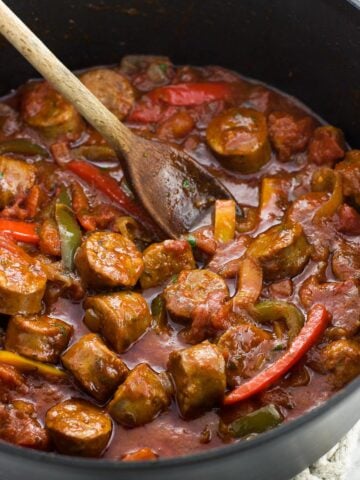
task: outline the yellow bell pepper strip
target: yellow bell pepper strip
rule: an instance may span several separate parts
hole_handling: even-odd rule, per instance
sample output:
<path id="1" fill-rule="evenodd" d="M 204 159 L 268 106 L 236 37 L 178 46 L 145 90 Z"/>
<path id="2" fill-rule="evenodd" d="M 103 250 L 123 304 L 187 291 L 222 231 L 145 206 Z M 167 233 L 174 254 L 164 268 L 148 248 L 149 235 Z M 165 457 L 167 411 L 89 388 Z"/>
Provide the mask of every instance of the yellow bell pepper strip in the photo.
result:
<path id="1" fill-rule="evenodd" d="M 250 304 L 251 305 L 256 302 L 261 293 L 263 280 L 262 270 L 258 262 L 250 257 L 246 257 L 240 260 L 238 275 L 237 291 L 232 300 L 234 311 L 238 308 L 242 308 Z"/>
<path id="2" fill-rule="evenodd" d="M 219 431 L 222 436 L 229 436 L 235 438 L 241 438 L 256 433 L 261 433 L 273 428 L 280 424 L 283 420 L 283 416 L 274 404 L 269 404 L 246 415 L 240 417 L 227 424 L 220 420 Z"/>
<path id="3" fill-rule="evenodd" d="M 236 222 L 236 205 L 234 200 L 216 200 L 215 204 L 214 225 L 214 239 L 222 243 L 226 243 L 234 239 Z"/>
<path id="4" fill-rule="evenodd" d="M 328 199 L 316 212 L 314 216 L 314 221 L 318 222 L 325 218 L 330 218 L 335 214 L 338 208 L 343 202 L 343 197 L 342 180 L 341 176 L 338 172 L 326 167 L 324 167 L 314 172 L 312 179 L 312 189 L 315 191 L 331 191 L 330 197 Z"/>
<path id="5" fill-rule="evenodd" d="M 286 203 L 288 199 L 288 195 L 287 190 L 288 182 L 286 179 L 275 177 L 266 177 L 262 179 L 261 187 L 260 200 L 260 215 L 263 219 L 267 219 L 271 216 L 272 217 L 281 217 L 283 214 L 283 208 Z"/>
<path id="6" fill-rule="evenodd" d="M 0 143 L 0 155 L 7 153 L 15 153 L 23 155 L 30 155 L 28 156 L 38 155 L 42 157 L 47 157 L 48 155 L 46 149 L 35 143 L 27 139 L 15 139 L 11 140 L 8 140 Z"/>
<path id="7" fill-rule="evenodd" d="M 330 319 L 330 315 L 323 305 L 317 304 L 310 309 L 307 317 L 307 321 L 297 337 L 293 341 L 287 351 L 271 365 L 263 370 L 248 381 L 237 387 L 226 396 L 224 400 L 224 405 L 230 405 L 245 400 L 266 389 L 278 380 L 292 368 L 318 340 L 324 331 Z"/>
<path id="8" fill-rule="evenodd" d="M 74 258 L 76 250 L 80 246 L 82 239 L 82 233 L 71 207 L 71 201 L 69 196 L 65 189 L 63 189 L 58 198 L 55 207 L 55 216 L 59 230 L 61 249 L 61 256 L 64 267 L 69 270 L 73 270 L 74 266 Z"/>
<path id="9" fill-rule="evenodd" d="M 24 373 L 38 373 L 46 376 L 50 376 L 59 378 L 59 379 L 68 377 L 67 376 L 66 372 L 54 366 L 43 363 L 37 361 L 31 360 L 22 356 L 12 352 L 4 350 L 0 350 L 0 363 L 4 363 L 12 366 Z"/>
<path id="10" fill-rule="evenodd" d="M 251 311 L 254 315 L 256 320 L 257 320 L 261 323 L 271 322 L 272 323 L 278 320 L 283 319 L 285 322 L 288 330 L 288 334 L 290 342 L 294 340 L 301 330 L 304 324 L 304 317 L 301 311 L 294 305 L 285 301 L 271 300 L 267 300 L 257 304 L 252 307 Z"/>

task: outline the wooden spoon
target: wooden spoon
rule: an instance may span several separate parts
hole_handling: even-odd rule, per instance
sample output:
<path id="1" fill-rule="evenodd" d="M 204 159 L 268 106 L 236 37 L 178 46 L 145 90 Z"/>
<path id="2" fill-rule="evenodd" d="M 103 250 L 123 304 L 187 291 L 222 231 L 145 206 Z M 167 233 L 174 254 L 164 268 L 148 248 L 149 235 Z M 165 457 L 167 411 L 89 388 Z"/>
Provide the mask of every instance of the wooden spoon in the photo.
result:
<path id="1" fill-rule="evenodd" d="M 0 0 L 0 31 L 7 39 L 33 66 L 38 72 L 54 86 L 105 139 L 117 153 L 128 182 L 151 217 L 168 236 L 175 238 L 197 226 L 209 211 L 215 199 L 233 198 L 229 191 L 186 153 L 166 144 L 147 140 L 136 135 L 118 120 L 55 56 L 23 22 Z"/>

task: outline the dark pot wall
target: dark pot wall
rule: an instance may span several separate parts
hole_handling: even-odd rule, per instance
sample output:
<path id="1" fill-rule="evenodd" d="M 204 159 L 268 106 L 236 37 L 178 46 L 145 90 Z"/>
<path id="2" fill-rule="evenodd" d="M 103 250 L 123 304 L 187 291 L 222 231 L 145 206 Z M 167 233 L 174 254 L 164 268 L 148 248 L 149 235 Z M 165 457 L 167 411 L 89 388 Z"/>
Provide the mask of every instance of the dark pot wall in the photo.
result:
<path id="1" fill-rule="evenodd" d="M 218 64 L 231 68 L 249 76 L 260 79 L 297 96 L 330 122 L 340 126 L 345 130 L 349 143 L 359 147 L 360 123 L 355 113 L 360 111 L 360 15 L 354 6 L 343 0 L 154 0 L 9 0 L 8 4 L 29 24 L 70 67 L 77 68 L 98 64 L 116 62 L 126 53 L 160 53 L 168 55 L 177 63 Z M 17 53 L 2 43 L 0 50 L 0 92 L 6 91 L 34 74 Z M 6 74 L 9 67 L 12 74 Z"/>

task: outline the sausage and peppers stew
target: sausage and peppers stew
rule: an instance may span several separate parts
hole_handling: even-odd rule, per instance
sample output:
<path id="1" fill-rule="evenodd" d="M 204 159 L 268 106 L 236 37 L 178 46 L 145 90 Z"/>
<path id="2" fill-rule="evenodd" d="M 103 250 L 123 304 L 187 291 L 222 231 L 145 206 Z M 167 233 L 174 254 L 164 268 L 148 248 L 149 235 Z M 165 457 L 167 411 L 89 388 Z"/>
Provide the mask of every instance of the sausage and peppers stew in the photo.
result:
<path id="1" fill-rule="evenodd" d="M 46 81 L 30 81 L 0 101 L 0 439 L 21 446 L 71 455 L 108 458 L 130 461 L 189 454 L 258 435 L 317 406 L 360 373 L 360 151 L 348 149 L 341 129 L 325 124 L 296 100 L 220 67 L 174 66 L 167 57 L 127 56 L 117 66 L 95 68 L 79 74 L 81 81 L 120 119 L 137 134 L 156 141 L 165 141 L 182 148 L 225 184 L 239 203 L 218 198 L 214 205 L 212 223 L 201 225 L 178 240 L 162 238 L 130 191 L 113 150 Z M 184 181 L 183 189 L 191 189 L 191 182 Z"/>

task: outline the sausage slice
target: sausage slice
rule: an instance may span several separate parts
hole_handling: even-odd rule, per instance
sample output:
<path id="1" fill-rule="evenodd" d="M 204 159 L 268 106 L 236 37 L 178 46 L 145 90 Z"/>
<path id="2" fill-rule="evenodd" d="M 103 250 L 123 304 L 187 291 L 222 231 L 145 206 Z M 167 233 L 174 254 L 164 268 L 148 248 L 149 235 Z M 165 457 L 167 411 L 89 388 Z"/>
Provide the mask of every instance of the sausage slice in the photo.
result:
<path id="1" fill-rule="evenodd" d="M 247 251 L 247 255 L 258 261 L 262 267 L 264 276 L 266 280 L 279 280 L 288 277 L 293 277 L 302 271 L 309 259 L 312 248 L 305 237 L 302 227 L 299 223 L 285 225 L 275 225 L 254 238 Z"/>
<path id="2" fill-rule="evenodd" d="M 144 270 L 140 278 L 140 282 L 143 289 L 150 288 L 159 285 L 171 276 L 179 273 L 183 270 L 190 270 L 195 268 L 196 266 L 191 247 L 187 241 L 183 240 L 166 240 L 160 243 L 155 243 L 146 248 L 143 253 L 144 266 Z"/>
<path id="3" fill-rule="evenodd" d="M 173 379 L 176 389 L 176 396 L 177 402 L 180 412 L 183 417 L 194 417 L 206 410 L 210 409 L 219 402 L 221 402 L 225 392 L 226 383 L 225 368 L 225 361 L 218 347 L 206 341 L 197 345 L 184 349 L 170 353 L 167 368 Z"/>
<path id="4" fill-rule="evenodd" d="M 111 435 L 112 429 L 112 423 L 110 417 L 98 408 L 85 401 L 78 399 L 71 399 L 54 406 L 47 411 L 45 423 L 56 448 L 59 452 L 64 454 L 91 457 L 99 457 L 107 445 Z"/>
<path id="5" fill-rule="evenodd" d="M 206 134 L 207 143 L 219 156 L 219 158 L 226 168 L 231 168 L 239 171 L 243 173 L 252 173 L 257 171 L 270 160 L 271 151 L 268 136 L 266 119 L 263 113 L 249 108 L 231 108 L 212 119 L 208 126 Z"/>
<path id="6" fill-rule="evenodd" d="M 41 303 L 45 290 L 47 277 L 40 262 L 31 257 L 22 249 L 5 238 L 1 237 L 0 240 L 0 313 L 11 315 L 20 314 L 30 314 L 37 313 L 41 308 Z"/>
<path id="7" fill-rule="evenodd" d="M 129 81 L 120 73 L 110 69 L 104 68 L 98 68 L 89 71 L 81 75 L 80 79 L 85 86 L 116 116 L 121 120 L 127 115 L 132 107 L 135 100 L 134 91 Z"/>
<path id="8" fill-rule="evenodd" d="M 144 267 L 141 253 L 137 249 L 133 242 L 122 235 L 118 233 L 104 232 L 94 232 L 86 238 L 79 249 L 75 258 L 75 264 L 84 282 L 93 287 L 115 287 L 119 286 L 130 287 L 134 286 L 138 280 L 142 272 Z"/>
<path id="9" fill-rule="evenodd" d="M 224 279 L 215 273 L 205 269 L 199 270 L 182 271 L 176 281 L 168 286 L 164 291 L 164 297 L 166 302 L 166 306 L 169 312 L 175 319 L 182 320 L 186 320 L 192 318 L 194 312 L 198 306 L 205 304 L 212 297 L 216 297 L 219 304 L 228 297 L 229 293 L 227 285 Z"/>
<path id="10" fill-rule="evenodd" d="M 133 427 L 145 424 L 150 422 L 164 410 L 165 410 L 170 403 L 170 399 L 171 385 L 166 374 L 158 374 L 147 364 L 143 363 L 136 366 L 131 372 L 123 384 L 117 390 L 107 409 L 115 421 L 126 427 Z"/>
<path id="11" fill-rule="evenodd" d="M 38 361 L 44 362 L 57 363 L 60 354 L 67 346 L 73 331 L 73 327 L 62 320 L 45 316 L 26 316 L 16 315 L 11 318 L 8 324 L 5 341 L 5 348 L 9 350 Z"/>
<path id="12" fill-rule="evenodd" d="M 60 135 L 64 135 L 75 138 L 79 135 L 83 127 L 82 119 L 71 103 L 66 100 L 47 82 L 33 82 L 25 87 L 21 101 L 21 115 L 24 121 L 30 126 L 40 130 L 46 137 L 53 139 Z"/>
<path id="13" fill-rule="evenodd" d="M 105 402 L 115 390 L 118 385 L 124 380 L 128 372 L 128 369 L 124 362 L 117 357 L 115 353 L 108 349 L 99 336 L 95 334 L 87 334 L 74 344 L 62 355 L 62 361 L 64 365 L 75 377 L 84 389 L 97 400 L 100 402 Z"/>
<path id="14" fill-rule="evenodd" d="M 134 292 L 120 292 L 110 294 L 87 297 L 84 303 L 84 308 L 86 309 L 84 321 L 90 330 L 101 333 L 115 350 L 119 353 L 123 352 L 145 332 L 150 325 L 151 321 L 151 315 L 147 303 L 142 295 Z"/>

